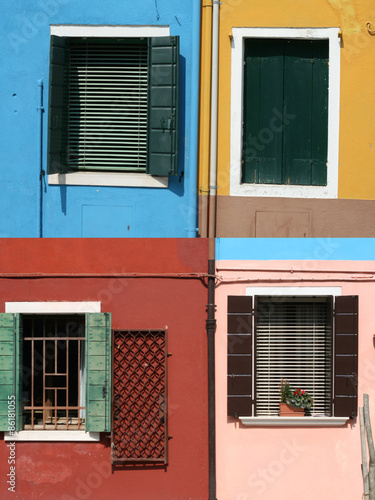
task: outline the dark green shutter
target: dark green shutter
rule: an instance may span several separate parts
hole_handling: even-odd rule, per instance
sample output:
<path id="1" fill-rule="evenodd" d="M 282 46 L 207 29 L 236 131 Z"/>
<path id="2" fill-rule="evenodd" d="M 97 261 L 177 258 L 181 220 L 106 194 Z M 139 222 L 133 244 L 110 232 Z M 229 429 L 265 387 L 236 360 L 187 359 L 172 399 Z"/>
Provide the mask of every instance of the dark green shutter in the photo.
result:
<path id="1" fill-rule="evenodd" d="M 86 315 L 86 374 L 87 378 L 86 383 L 86 431 L 93 432 L 105 432 L 110 431 L 111 425 L 111 419 L 110 415 L 111 405 L 111 317 L 109 313 L 91 313 Z"/>
<path id="2" fill-rule="evenodd" d="M 179 37 L 152 37 L 148 39 L 149 45 L 149 90 L 148 137 L 147 166 L 147 173 L 158 176 L 178 175 L 178 111 L 179 89 Z"/>
<path id="3" fill-rule="evenodd" d="M 227 404 L 228 416 L 252 416 L 252 296 L 228 296 L 228 333 L 227 337 L 228 341 L 228 393 Z"/>
<path id="4" fill-rule="evenodd" d="M 50 45 L 49 98 L 48 131 L 48 153 L 47 174 L 63 173 L 68 170 L 67 158 L 68 108 L 69 84 L 68 85 L 69 71 L 69 42 L 67 38 L 52 35 Z"/>
<path id="5" fill-rule="evenodd" d="M 327 185 L 327 167 L 328 113 L 328 41 L 322 40 L 285 40 L 284 101 L 284 110 L 283 177 L 283 184 L 300 185 Z"/>
<path id="6" fill-rule="evenodd" d="M 274 39 L 270 40 L 248 39 L 245 44 L 243 151 L 242 182 L 247 183 L 304 185 L 327 185 L 328 106 L 328 40 L 294 40 Z"/>
<path id="7" fill-rule="evenodd" d="M 22 380 L 20 368 L 22 365 L 22 334 L 20 322 L 20 315 L 16 315 L 11 313 L 1 313 L 0 316 L 0 431 L 9 431 L 8 414 L 8 402 L 11 401 L 15 403 L 16 423 L 16 431 L 20 430 L 22 424 L 21 420 L 22 412 Z"/>
<path id="8" fill-rule="evenodd" d="M 334 416 L 339 417 L 353 417 L 357 415 L 358 366 L 358 296 L 338 296 L 335 300 L 334 325 L 335 326 L 334 345 L 335 354 L 334 361 Z"/>
<path id="9" fill-rule="evenodd" d="M 245 46 L 244 125 L 243 150 L 244 165 L 242 182 L 249 183 L 281 183 L 282 151 L 282 127 L 283 93 L 283 47 L 278 40 L 262 40 L 256 39 L 247 41 Z"/>

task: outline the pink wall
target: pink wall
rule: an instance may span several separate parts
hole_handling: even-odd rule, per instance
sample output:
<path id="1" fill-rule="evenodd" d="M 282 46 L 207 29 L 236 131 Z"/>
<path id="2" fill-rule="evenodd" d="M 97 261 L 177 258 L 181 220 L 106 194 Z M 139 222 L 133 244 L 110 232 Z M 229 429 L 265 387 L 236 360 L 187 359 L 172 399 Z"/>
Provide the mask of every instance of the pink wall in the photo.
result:
<path id="1" fill-rule="evenodd" d="M 305 500 L 321 499 L 360 500 L 363 492 L 362 485 L 359 418 L 352 420 L 344 427 L 262 427 L 248 427 L 241 424 L 239 420 L 227 417 L 226 405 L 227 387 L 227 365 L 226 316 L 228 295 L 245 295 L 247 287 L 311 287 L 316 286 L 341 287 L 342 295 L 359 295 L 359 406 L 363 406 L 363 392 L 370 395 L 370 410 L 375 431 L 375 349 L 374 345 L 375 323 L 374 307 L 375 287 L 375 262 L 331 261 L 327 262 L 311 261 L 217 261 L 217 274 L 221 276 L 222 280 L 216 291 L 217 317 L 218 323 L 216 349 L 217 441 L 217 498 L 224 500 L 259 500 L 270 499 L 289 500 L 297 495 Z"/>

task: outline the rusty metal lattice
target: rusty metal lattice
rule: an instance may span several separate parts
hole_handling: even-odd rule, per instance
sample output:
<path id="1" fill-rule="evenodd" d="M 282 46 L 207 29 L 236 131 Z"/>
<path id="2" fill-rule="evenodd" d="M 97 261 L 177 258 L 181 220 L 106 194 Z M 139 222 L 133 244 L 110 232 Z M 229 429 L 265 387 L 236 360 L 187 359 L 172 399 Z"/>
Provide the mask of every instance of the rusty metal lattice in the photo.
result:
<path id="1" fill-rule="evenodd" d="M 166 368 L 167 354 L 167 330 L 128 331 L 116 330 L 113 334 L 113 381 L 112 438 L 112 463 L 167 463 L 167 395 L 166 391 L 167 383 L 167 372 Z"/>

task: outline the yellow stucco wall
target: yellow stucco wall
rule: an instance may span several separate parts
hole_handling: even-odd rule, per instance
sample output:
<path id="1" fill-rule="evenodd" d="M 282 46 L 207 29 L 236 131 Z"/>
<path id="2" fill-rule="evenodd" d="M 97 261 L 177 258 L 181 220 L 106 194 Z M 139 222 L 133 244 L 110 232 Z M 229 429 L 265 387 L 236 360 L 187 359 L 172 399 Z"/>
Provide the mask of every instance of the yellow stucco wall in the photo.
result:
<path id="1" fill-rule="evenodd" d="M 369 34 L 366 24 L 370 22 L 375 31 L 375 4 L 369 0 L 222 0 L 220 11 L 219 82 L 218 168 L 218 195 L 229 195 L 230 135 L 231 43 L 230 38 L 232 27 L 315 27 L 339 27 L 342 33 L 340 99 L 339 179 L 338 197 L 349 199 L 375 199 L 375 37 Z M 200 156 L 200 193 L 208 188 L 202 180 L 207 179 L 208 161 Z M 209 143 L 206 126 L 200 133 L 200 149 L 206 151 Z M 209 105 L 204 105 L 205 93 L 201 95 L 201 120 L 207 120 Z M 203 44 L 202 55 L 207 54 L 209 47 L 209 39 L 204 34 L 205 29 L 202 25 Z"/>

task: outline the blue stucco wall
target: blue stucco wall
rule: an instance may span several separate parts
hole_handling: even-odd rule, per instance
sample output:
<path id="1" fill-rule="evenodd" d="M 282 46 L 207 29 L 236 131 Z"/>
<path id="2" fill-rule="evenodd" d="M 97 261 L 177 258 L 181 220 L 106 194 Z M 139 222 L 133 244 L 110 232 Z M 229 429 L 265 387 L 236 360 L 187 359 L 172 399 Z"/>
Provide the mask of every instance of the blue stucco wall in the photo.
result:
<path id="1" fill-rule="evenodd" d="M 0 30 L 2 34 L 0 76 L 1 80 L 0 93 L 2 128 L 0 148 L 0 237 L 83 237 L 87 236 L 106 237 L 180 237 L 195 236 L 196 220 L 197 130 L 199 48 L 199 0 L 180 2 L 173 0 L 33 0 L 18 0 L 12 3 L 1 0 L 2 14 L 0 21 Z M 89 186 L 53 186 L 44 181 L 42 195 L 40 188 L 40 122 L 38 81 L 42 80 L 44 87 L 43 144 L 42 159 L 46 171 L 50 24 L 121 25 L 170 25 L 170 35 L 180 35 L 180 102 L 179 173 L 184 172 L 184 176 L 170 177 L 168 189 Z"/>
<path id="2" fill-rule="evenodd" d="M 277 260 L 317 260 L 328 261 L 332 260 L 347 261 L 351 260 L 356 261 L 371 261 L 375 260 L 375 239 L 371 238 L 254 238 L 217 238 L 215 248 L 216 260 L 250 260 L 254 261 Z"/>

